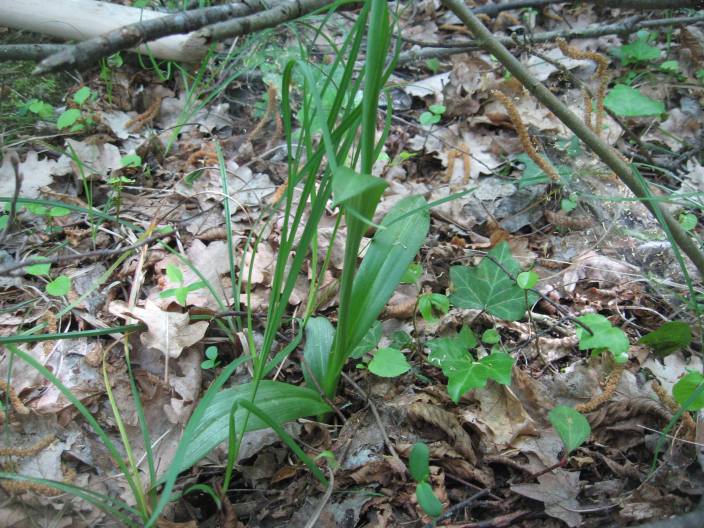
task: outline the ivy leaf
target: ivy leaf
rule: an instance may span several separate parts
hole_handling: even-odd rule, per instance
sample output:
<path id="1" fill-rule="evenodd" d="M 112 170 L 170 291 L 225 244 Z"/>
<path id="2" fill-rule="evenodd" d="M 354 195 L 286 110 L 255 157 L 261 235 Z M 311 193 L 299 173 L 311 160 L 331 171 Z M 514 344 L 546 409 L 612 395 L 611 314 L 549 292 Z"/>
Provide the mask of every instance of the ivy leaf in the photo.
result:
<path id="1" fill-rule="evenodd" d="M 526 292 L 518 286 L 513 278 L 521 272 L 519 264 L 512 258 L 508 243 L 503 241 L 488 253 L 500 266 L 489 258 L 484 258 L 477 267 L 453 266 L 450 271 L 451 281 L 454 287 L 454 292 L 450 297 L 451 303 L 458 307 L 484 310 L 499 318 L 510 321 L 519 320 L 524 316 L 527 308 L 526 303 Z M 527 292 L 528 304 L 535 302 L 539 296 L 533 292 Z"/>
<path id="2" fill-rule="evenodd" d="M 476 346 L 476 339 L 467 327 L 463 327 L 459 335 L 453 338 L 442 338 L 429 341 L 426 345 L 432 350 L 427 360 L 432 364 L 441 368 L 444 374 L 448 379 L 448 394 L 456 404 L 464 394 L 472 389 L 484 387 L 489 379 L 505 385 L 510 384 L 512 368 L 515 362 L 513 358 L 504 352 L 494 352 L 478 361 L 474 359 L 467 349 L 467 343 L 472 343 L 471 346 Z"/>
<path id="3" fill-rule="evenodd" d="M 585 350 L 592 349 L 594 355 L 598 355 L 604 350 L 609 350 L 613 355 L 616 362 L 620 364 L 625 363 L 628 359 L 629 342 L 627 337 L 622 330 L 613 326 L 607 318 L 599 314 L 594 314 L 590 313 L 581 316 L 576 319 L 588 326 L 593 333 L 592 335 L 579 325 L 576 329 L 576 334 L 579 340 L 579 350 Z"/>
<path id="4" fill-rule="evenodd" d="M 653 37 L 647 30 L 642 30 L 637 33 L 637 39 L 630 43 L 614 49 L 613 54 L 621 60 L 624 66 L 639 63 L 653 61 L 659 59 L 661 53 L 660 49 L 649 44 Z"/>
<path id="5" fill-rule="evenodd" d="M 689 403 L 686 408 L 687 411 L 697 411 L 704 408 L 704 390 L 700 389 L 704 383 L 704 377 L 701 373 L 694 371 L 690 371 L 673 386 L 673 397 L 682 407 L 695 393 L 699 389 L 699 393 L 692 402 Z"/>
<path id="6" fill-rule="evenodd" d="M 411 366 L 407 361 L 403 353 L 397 349 L 388 347 L 379 349 L 374 355 L 373 359 L 369 362 L 368 367 L 369 371 L 378 376 L 390 378 L 399 376 L 410 370 Z"/>
<path id="7" fill-rule="evenodd" d="M 627 117 L 656 116 L 665 112 L 665 107 L 662 102 L 651 99 L 632 87 L 622 84 L 617 84 L 607 95 L 604 99 L 604 105 L 611 111 L 620 116 Z"/>
<path id="8" fill-rule="evenodd" d="M 573 408 L 565 406 L 557 406 L 548 413 L 548 417 L 550 422 L 560 437 L 568 454 L 581 445 L 589 438 L 591 432 L 590 424 L 587 419 L 581 414 Z"/>
<path id="9" fill-rule="evenodd" d="M 681 348 L 688 347 L 692 340 L 692 335 L 690 326 L 684 322 L 678 321 L 671 321 L 663 324 L 655 331 L 651 332 L 640 338 L 639 343 L 650 346 L 658 356 L 664 357 Z"/>

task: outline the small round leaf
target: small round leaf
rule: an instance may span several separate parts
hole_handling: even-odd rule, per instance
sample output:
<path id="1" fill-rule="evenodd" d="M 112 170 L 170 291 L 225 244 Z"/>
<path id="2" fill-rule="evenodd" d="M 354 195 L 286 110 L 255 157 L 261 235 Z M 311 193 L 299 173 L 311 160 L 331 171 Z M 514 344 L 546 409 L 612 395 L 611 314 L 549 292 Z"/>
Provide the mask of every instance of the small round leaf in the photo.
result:
<path id="1" fill-rule="evenodd" d="M 403 353 L 399 350 L 392 348 L 380 348 L 375 354 L 373 358 L 368 365 L 368 369 L 377 376 L 384 377 L 396 377 L 410 370 L 410 366 Z"/>

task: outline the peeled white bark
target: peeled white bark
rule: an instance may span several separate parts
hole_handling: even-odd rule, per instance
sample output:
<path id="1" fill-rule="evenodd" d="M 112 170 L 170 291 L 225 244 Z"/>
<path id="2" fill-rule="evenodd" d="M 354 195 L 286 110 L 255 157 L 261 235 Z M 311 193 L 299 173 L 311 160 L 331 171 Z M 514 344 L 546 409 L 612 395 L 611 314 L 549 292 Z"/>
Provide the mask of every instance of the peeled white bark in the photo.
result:
<path id="1" fill-rule="evenodd" d="M 97 36 L 126 25 L 167 15 L 167 13 L 141 9 L 93 0 L 0 0 L 0 26 L 30 31 L 68 40 L 83 40 Z M 182 35 L 173 35 L 150 42 L 148 46 L 142 46 L 137 50 L 145 54 L 151 52 L 156 58 L 188 62 L 196 62 L 206 53 L 207 47 L 202 39 L 194 37 L 193 33 Z"/>

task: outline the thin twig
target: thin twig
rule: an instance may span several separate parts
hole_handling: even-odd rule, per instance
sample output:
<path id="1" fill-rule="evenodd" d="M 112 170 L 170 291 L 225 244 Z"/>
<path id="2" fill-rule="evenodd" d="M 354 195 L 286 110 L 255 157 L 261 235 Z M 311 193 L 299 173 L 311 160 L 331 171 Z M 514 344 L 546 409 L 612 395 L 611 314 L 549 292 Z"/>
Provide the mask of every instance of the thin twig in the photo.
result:
<path id="1" fill-rule="evenodd" d="M 19 196 L 23 179 L 22 174 L 19 169 L 19 158 L 16 152 L 12 151 L 6 154 L 9 160 L 13 170 L 15 182 L 15 186 L 11 202 L 6 225 L 3 231 L 0 235 L 0 244 L 2 244 L 13 227 L 16 216 L 17 207 L 17 203 Z"/>
<path id="2" fill-rule="evenodd" d="M 439 517 L 432 522 L 425 525 L 424 528 L 431 528 L 435 527 L 438 523 L 444 520 L 448 519 L 458 511 L 469 506 L 476 501 L 490 493 L 490 489 L 484 489 L 451 507 L 444 513 Z"/>
<path id="3" fill-rule="evenodd" d="M 704 13 L 699 15 L 648 20 L 641 20 L 642 16 L 629 17 L 620 23 L 607 25 L 597 24 L 578 29 L 560 30 L 537 33 L 525 37 L 526 44 L 534 44 L 553 41 L 558 38 L 570 39 L 575 38 L 589 38 L 612 34 L 627 35 L 642 29 L 665 26 L 686 25 L 704 21 Z M 450 48 L 442 47 L 434 47 L 435 43 L 429 42 L 424 43 L 428 47 L 424 49 L 406 51 L 400 54 L 398 64 L 405 64 L 430 58 L 441 58 L 466 52 L 479 50 L 483 48 L 483 38 L 478 38 L 462 42 L 463 46 Z M 498 37 L 492 35 L 492 39 L 507 47 L 511 47 L 524 43 L 516 41 L 517 35 Z"/>
<path id="4" fill-rule="evenodd" d="M 124 253 L 124 252 L 133 250 L 158 240 L 172 236 L 172 232 L 168 233 L 162 233 L 151 236 L 134 244 L 121 248 L 97 250 L 70 255 L 64 255 L 33 260 L 29 259 L 0 268 L 0 276 L 7 276 L 13 271 L 30 265 L 47 264 L 56 264 L 95 257 L 101 257 Z"/>
<path id="5" fill-rule="evenodd" d="M 342 372 L 341 375 L 364 399 L 368 404 L 383 438 L 385 444 L 392 456 L 402 467 L 407 468 L 396 451 L 385 430 L 383 423 L 374 403 L 360 386 L 350 377 L 346 373 Z"/>
<path id="6" fill-rule="evenodd" d="M 330 499 L 334 486 L 334 474 L 330 467 L 327 467 L 329 478 L 329 482 L 325 492 L 316 506 L 314 511 L 306 524 L 304 528 L 313 528 L 316 524 L 325 506 Z"/>

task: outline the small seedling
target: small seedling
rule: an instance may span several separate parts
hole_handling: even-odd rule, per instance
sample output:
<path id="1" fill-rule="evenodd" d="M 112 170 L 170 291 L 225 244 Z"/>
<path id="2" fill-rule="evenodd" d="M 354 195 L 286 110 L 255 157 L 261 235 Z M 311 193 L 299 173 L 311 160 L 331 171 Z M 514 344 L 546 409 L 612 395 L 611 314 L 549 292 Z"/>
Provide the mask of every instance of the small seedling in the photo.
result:
<path id="1" fill-rule="evenodd" d="M 48 275 L 51 267 L 50 263 L 45 264 L 37 264 L 29 265 L 24 268 L 26 274 L 34 276 L 44 276 Z"/>
<path id="2" fill-rule="evenodd" d="M 436 58 L 429 58 L 431 59 L 426 59 L 425 64 L 426 68 L 432 72 L 433 74 L 437 74 L 438 71 L 440 67 L 440 61 Z"/>
<path id="3" fill-rule="evenodd" d="M 485 330 L 483 334 L 481 339 L 483 343 L 491 345 L 499 344 L 501 338 L 499 332 L 494 328 L 490 328 Z"/>
<path id="4" fill-rule="evenodd" d="M 446 109 L 445 105 L 437 104 L 433 104 L 428 109 L 429 111 L 424 112 L 420 115 L 419 120 L 420 124 L 425 125 L 433 125 L 439 123 L 443 114 L 445 113 Z"/>
<path id="5" fill-rule="evenodd" d="M 572 211 L 577 207 L 577 203 L 575 199 L 571 196 L 564 198 L 561 201 L 561 209 L 564 213 L 568 213 Z"/>
<path id="6" fill-rule="evenodd" d="M 535 287 L 539 279 L 539 277 L 537 273 L 531 270 L 531 271 L 520 272 L 517 276 L 516 281 L 519 287 L 524 290 L 529 290 Z"/>
<path id="7" fill-rule="evenodd" d="M 444 315 L 449 311 L 450 305 L 450 300 L 446 295 L 435 293 L 425 293 L 420 296 L 418 302 L 418 310 L 425 321 L 431 323 L 439 322 L 439 318 L 435 315 L 437 313 Z"/>
<path id="8" fill-rule="evenodd" d="M 418 279 L 422 274 L 423 270 L 421 264 L 415 262 L 410 264 L 400 281 L 401 284 L 415 284 Z"/>
<path id="9" fill-rule="evenodd" d="M 409 458 L 409 470 L 412 477 L 416 482 L 416 498 L 419 505 L 427 515 L 433 518 L 439 517 L 442 513 L 442 503 L 435 495 L 432 488 L 428 481 L 430 476 L 429 465 L 429 448 L 425 443 L 417 442 L 412 449 Z"/>
<path id="10" fill-rule="evenodd" d="M 68 108 L 58 117 L 56 125 L 59 130 L 68 128 L 70 132 L 77 132 L 82 130 L 87 126 L 95 124 L 92 118 L 80 109 L 94 94 L 86 85 L 75 93 L 73 97 L 73 102 L 80 108 Z"/>
<path id="11" fill-rule="evenodd" d="M 693 230 L 696 226 L 698 221 L 696 215 L 687 212 L 680 214 L 679 218 L 679 222 L 681 226 L 685 231 L 689 231 Z"/>
<path id="12" fill-rule="evenodd" d="M 657 39 L 657 34 L 646 30 L 642 30 L 636 33 L 636 39 L 630 43 L 611 50 L 612 54 L 618 58 L 624 66 L 635 64 L 639 64 L 651 62 L 657 60 L 661 54 L 661 50 L 657 47 L 649 44 Z"/>
<path id="13" fill-rule="evenodd" d="M 172 264 L 168 264 L 166 268 L 166 275 L 172 283 L 178 283 L 180 286 L 162 291 L 160 294 L 160 298 L 175 297 L 178 304 L 185 307 L 188 294 L 192 292 L 207 287 L 204 281 L 198 281 L 189 285 L 183 285 L 184 279 L 182 271 L 176 266 Z"/>
<path id="14" fill-rule="evenodd" d="M 617 364 L 624 364 L 628 359 L 629 342 L 627 337 L 623 331 L 619 328 L 614 327 L 607 318 L 601 315 L 589 313 L 578 317 L 577 320 L 581 322 L 591 330 L 591 334 L 584 328 L 578 325 L 576 329 L 576 334 L 579 340 L 579 350 L 585 350 L 592 349 L 592 356 L 599 356 L 603 351 L 607 350 L 611 352 Z"/>
<path id="15" fill-rule="evenodd" d="M 206 359 L 201 364 L 201 368 L 205 370 L 208 369 L 215 369 L 220 363 L 218 356 L 218 351 L 216 346 L 210 346 L 206 348 L 205 353 Z"/>

